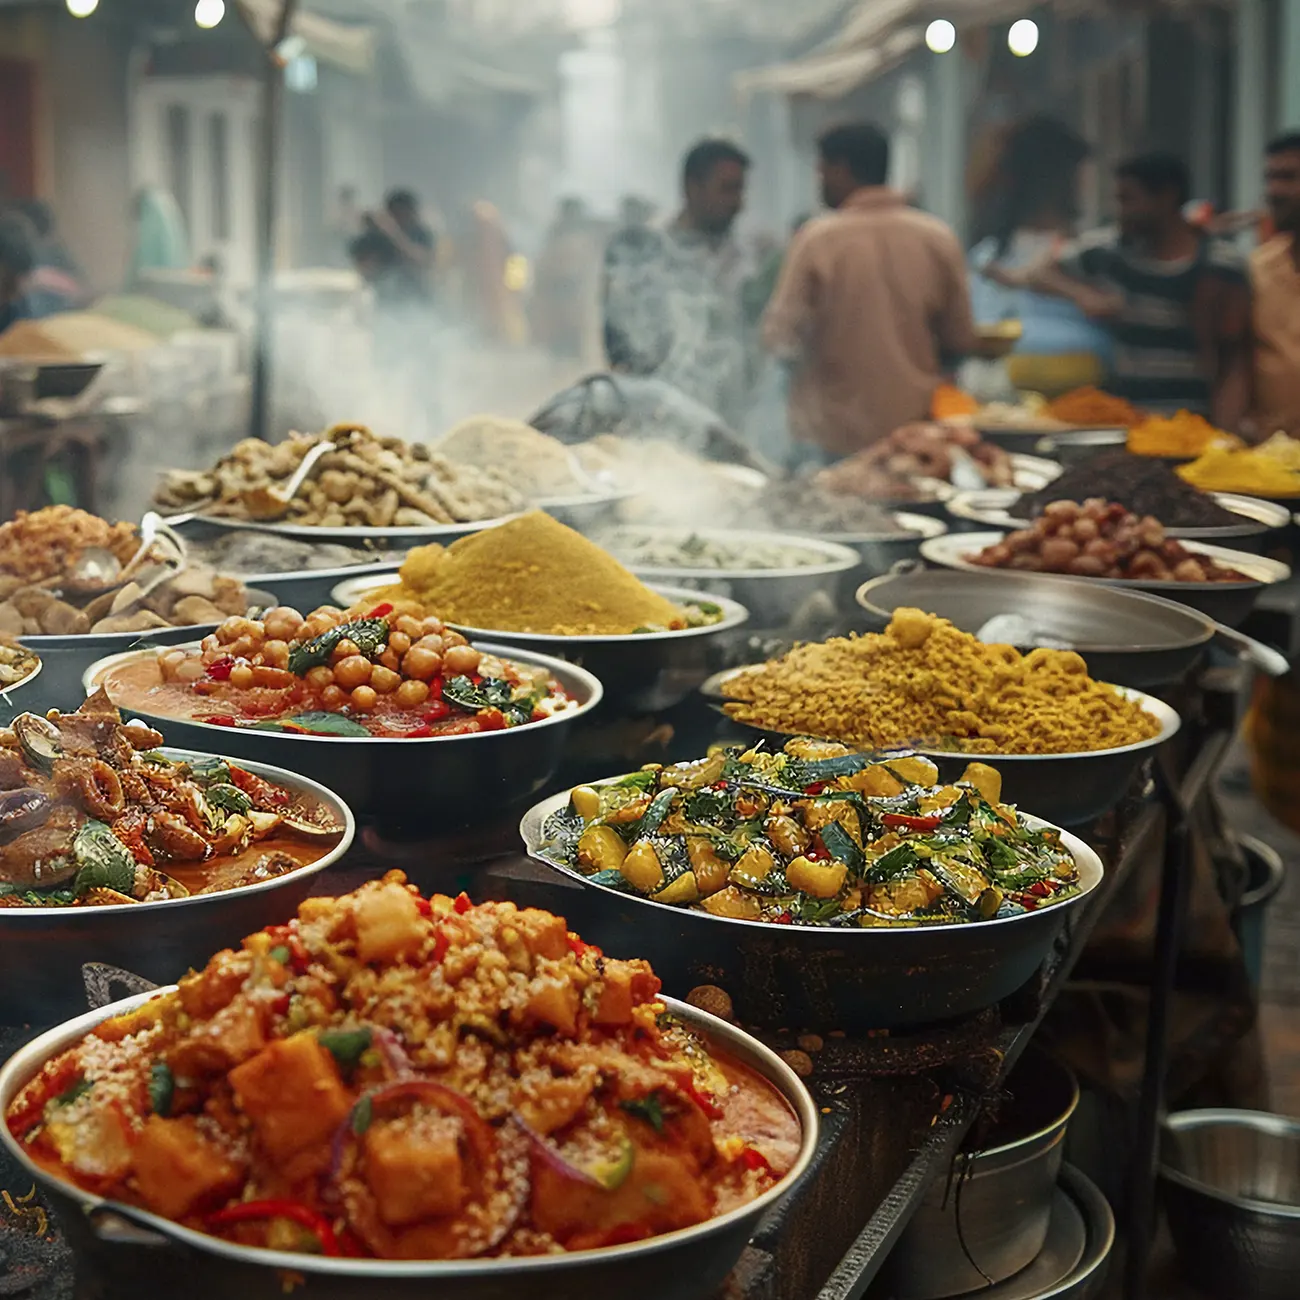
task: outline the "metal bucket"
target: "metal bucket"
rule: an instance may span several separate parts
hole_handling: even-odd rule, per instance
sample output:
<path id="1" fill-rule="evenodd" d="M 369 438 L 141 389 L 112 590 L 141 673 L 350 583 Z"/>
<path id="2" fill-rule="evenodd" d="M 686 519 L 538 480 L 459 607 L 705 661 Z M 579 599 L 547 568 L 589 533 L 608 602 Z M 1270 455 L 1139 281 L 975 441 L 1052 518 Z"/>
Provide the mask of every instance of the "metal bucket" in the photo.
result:
<path id="1" fill-rule="evenodd" d="M 1234 926 L 1253 989 L 1258 989 L 1261 983 L 1264 957 L 1265 930 L 1268 907 L 1285 883 L 1285 866 L 1281 855 L 1271 846 L 1252 836 L 1239 836 L 1238 842 L 1246 859 L 1249 871 L 1247 888 L 1240 901 L 1234 920 Z"/>
<path id="2" fill-rule="evenodd" d="M 893 1252 L 888 1265 L 889 1293 L 898 1300 L 932 1300 L 961 1295 L 1003 1282 L 1030 1265 L 1044 1248 L 1050 1225 L 1053 1197 L 1063 1160 L 1065 1131 L 1079 1097 L 1077 1082 L 1069 1069 L 1035 1052 L 1018 1064 L 1005 1085 L 1011 1099 L 1004 1103 L 1003 1116 L 988 1140 L 999 1144 L 958 1155 L 950 1171 L 932 1185 Z"/>

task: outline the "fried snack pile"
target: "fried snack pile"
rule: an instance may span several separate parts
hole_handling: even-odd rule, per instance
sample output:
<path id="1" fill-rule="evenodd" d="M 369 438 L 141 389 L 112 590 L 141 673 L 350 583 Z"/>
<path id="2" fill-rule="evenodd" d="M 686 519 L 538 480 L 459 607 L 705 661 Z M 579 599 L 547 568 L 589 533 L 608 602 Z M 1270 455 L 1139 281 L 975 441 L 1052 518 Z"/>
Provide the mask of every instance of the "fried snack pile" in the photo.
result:
<path id="1" fill-rule="evenodd" d="M 476 415 L 456 425 L 435 444 L 435 451 L 455 463 L 490 469 L 506 478 L 514 488 L 530 499 L 573 496 L 591 492 L 597 487 L 569 449 L 556 439 L 516 419 L 490 415 Z"/>
<path id="2" fill-rule="evenodd" d="M 413 601 L 437 609 L 447 622 L 477 628 L 555 635 L 622 635 L 650 629 L 673 629 L 687 626 L 685 611 L 649 588 L 600 547 L 542 512 L 532 512 L 508 523 L 462 538 L 446 549 L 436 545 L 413 549 L 401 569 L 401 585 L 375 593 L 377 601 Z"/>
<path id="3" fill-rule="evenodd" d="M 99 517 L 66 505 L 54 505 L 32 512 L 18 511 L 13 519 L 0 526 L 0 573 L 30 583 L 61 577 L 88 547 L 102 548 L 112 553 L 124 566 L 135 553 L 139 544 L 136 526 L 127 522 L 111 523 Z"/>
<path id="4" fill-rule="evenodd" d="M 6 1117 L 11 1132 L 60 1177 L 241 1245 L 320 1254 L 414 1260 L 545 1254 L 636 1241 L 693 1225 L 756 1199 L 791 1169 L 800 1147 L 800 1123 L 776 1089 L 665 1013 L 656 976 L 646 962 L 607 959 L 548 912 L 439 896 L 426 900 L 396 871 L 344 897 L 309 899 L 290 923 L 262 930 L 182 979 L 179 988 L 106 1023 L 46 1065 L 15 1099 Z"/>
<path id="5" fill-rule="evenodd" d="M 1009 645 L 985 644 L 946 621 L 916 609 L 898 609 L 885 632 L 800 646 L 785 656 L 732 678 L 725 687 L 730 717 L 773 731 L 813 735 L 868 749 L 915 745 L 984 754 L 1065 754 L 1116 748 L 1152 738 L 1161 730 L 1157 719 L 1112 686 L 1090 680 L 1084 660 L 1077 653 L 1039 648 L 1025 655 Z"/>
<path id="6" fill-rule="evenodd" d="M 1047 405 L 1045 413 L 1052 418 L 1070 424 L 1091 426 L 1127 428 L 1142 422 L 1142 413 L 1126 400 L 1112 395 L 1092 386 L 1086 386 L 1064 394 Z"/>
<path id="7" fill-rule="evenodd" d="M 1171 457 L 1198 457 L 1214 446 L 1232 447 L 1241 445 L 1239 439 L 1215 426 L 1201 416 L 1182 409 L 1175 414 L 1167 417 L 1152 415 L 1129 430 L 1128 450 L 1137 455 Z"/>

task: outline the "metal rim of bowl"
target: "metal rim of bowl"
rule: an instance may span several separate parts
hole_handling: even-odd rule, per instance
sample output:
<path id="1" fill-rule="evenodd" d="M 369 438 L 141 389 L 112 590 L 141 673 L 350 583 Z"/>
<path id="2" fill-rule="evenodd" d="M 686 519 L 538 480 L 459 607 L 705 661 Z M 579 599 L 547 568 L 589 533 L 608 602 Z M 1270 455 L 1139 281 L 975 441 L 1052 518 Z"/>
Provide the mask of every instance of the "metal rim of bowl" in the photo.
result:
<path id="1" fill-rule="evenodd" d="M 172 626 L 134 631 L 48 635 L 44 634 L 20 634 L 18 638 L 21 645 L 37 653 L 84 649 L 92 641 L 100 644 L 94 647 L 112 651 L 115 646 L 127 649 L 146 648 L 150 637 L 159 634 L 183 633 L 201 638 L 215 632 L 222 624 L 210 622 L 201 624 Z M 249 601 L 248 610 L 274 608 L 279 599 L 270 591 L 251 587 L 244 582 Z"/>
<path id="2" fill-rule="evenodd" d="M 684 916 L 698 918 L 701 923 L 713 922 L 750 928 L 767 935 L 772 932 L 774 923 L 719 916 L 620 891 L 598 883 L 569 866 L 546 855 L 542 849 L 541 832 L 547 820 L 567 804 L 571 791 L 563 791 L 538 802 L 523 815 L 519 824 L 519 833 L 530 858 L 569 878 L 606 893 L 623 902 L 633 902 L 655 908 L 668 908 Z M 1087 898 L 1104 879 L 1104 867 L 1095 851 L 1073 834 L 1031 814 L 1023 813 L 1020 818 L 1033 829 L 1051 829 L 1059 832 L 1062 844 L 1069 849 L 1079 870 L 1080 888 L 1077 893 L 1049 907 L 1015 916 L 965 923 L 956 929 L 1002 927 L 1023 921 L 1025 917 L 1064 913 Z M 952 923 L 846 928 L 796 924 L 781 929 L 790 933 L 807 932 L 840 936 L 856 935 L 915 934 L 953 931 Z M 587 783 L 597 788 L 623 779 L 617 776 Z M 538 835 L 531 834 L 535 825 Z"/>
<path id="3" fill-rule="evenodd" d="M 995 1147 L 984 1148 L 971 1152 L 960 1151 L 959 1158 L 971 1175 L 978 1173 L 980 1161 L 996 1155 L 1004 1155 L 1020 1147 L 1029 1145 L 1046 1137 L 1058 1128 L 1063 1130 L 1075 1113 L 1081 1098 L 1081 1091 L 1077 1077 L 1071 1068 L 1039 1049 L 1039 1055 L 1061 1071 L 1068 1083 L 1070 1098 L 1068 1105 L 1060 1115 L 1030 1133 Z"/>
<path id="4" fill-rule="evenodd" d="M 223 530 L 261 532 L 292 539 L 319 542 L 343 542 L 392 538 L 411 543 L 432 542 L 447 538 L 455 538 L 502 525 L 521 517 L 525 510 L 515 511 L 499 517 L 440 525 L 332 527 L 232 519 L 205 514 L 198 509 L 178 512 L 163 519 L 171 527 L 179 527 L 186 522 L 201 522 Z"/>
<path id="5" fill-rule="evenodd" d="M 590 508 L 621 505 L 639 494 L 635 488 L 620 488 L 597 492 L 582 492 L 549 496 L 538 496 L 533 503 L 537 509 L 544 511 Z"/>
<path id="6" fill-rule="evenodd" d="M 916 754 L 931 758 L 960 759 L 994 765 L 1107 758 L 1157 747 L 1170 739 L 1180 731 L 1182 723 L 1180 714 L 1159 698 L 1131 688 L 1101 682 L 1126 698 L 1140 703 L 1144 711 L 1158 720 L 1162 726 L 1156 736 L 1126 745 L 1107 749 L 1035 754 L 989 754 L 912 745 L 896 745 L 876 751 L 882 756 L 901 753 Z M 700 688 L 701 693 L 722 705 L 732 702 L 722 694 L 722 689 L 729 680 L 763 665 L 742 665 L 714 674 Z M 736 724 L 757 732 L 795 737 L 809 733 L 783 731 L 734 718 L 726 714 Z M 850 743 L 824 736 L 835 743 Z"/>
<path id="7" fill-rule="evenodd" d="M 519 632 L 499 628 L 494 629 L 447 621 L 447 626 L 470 639 L 477 645 L 480 639 L 509 636 L 512 644 L 547 646 L 563 645 L 650 644 L 708 636 L 740 626 L 749 619 L 749 611 L 745 606 L 727 597 L 711 595 L 695 590 L 655 583 L 646 585 L 652 590 L 682 605 L 715 604 L 724 611 L 721 621 L 702 626 L 656 632 L 570 636 L 556 633 Z M 360 589 L 360 583 L 342 583 L 330 594 L 346 608 L 364 599 L 371 583 Z M 373 588 L 380 589 L 400 581 L 400 573 L 389 573 L 373 583 Z"/>
<path id="8" fill-rule="evenodd" d="M 1083 1294 L 1077 1288 L 1105 1268 L 1114 1247 L 1116 1231 L 1114 1213 L 1106 1198 L 1084 1173 L 1066 1161 L 1062 1165 L 1058 1183 L 1075 1202 L 1083 1217 L 1087 1230 L 1087 1242 L 1084 1255 L 1074 1270 L 1051 1290 L 1041 1296 L 1039 1300 L 1050 1300 L 1057 1296 Z"/>
<path id="9" fill-rule="evenodd" d="M 1182 582 L 1171 580 L 1105 578 L 1084 578 L 1089 582 L 1103 584 L 1125 590 L 1184 592 L 1200 594 L 1217 591 L 1237 592 L 1269 587 L 1288 580 L 1292 572 L 1288 565 L 1269 558 L 1194 541 L 1184 543 L 1186 549 L 1194 555 L 1201 555 L 1246 574 L 1248 582 Z M 1004 541 L 1006 532 L 984 532 L 952 534 L 947 537 L 929 539 L 921 544 L 921 555 L 928 563 L 962 572 L 1000 572 L 945 553 L 948 542 L 965 546 L 972 553 Z M 1252 570 L 1259 574 L 1268 576 L 1251 577 Z M 1076 577 L 1080 575 L 1058 575 L 1064 577 Z"/>
<path id="10" fill-rule="evenodd" d="M 827 540 L 851 547 L 869 544 L 902 543 L 919 539 L 923 541 L 936 540 L 948 534 L 948 528 L 943 520 L 923 515 L 912 514 L 904 510 L 890 512 L 895 520 L 905 531 L 898 533 L 883 533 L 830 531 L 817 535 Z"/>
<path id="11" fill-rule="evenodd" d="M 740 544 L 747 542 L 776 542 L 820 554 L 824 562 L 794 567 L 745 569 L 725 568 L 696 568 L 656 565 L 644 565 L 625 561 L 630 571 L 642 578 L 669 580 L 678 579 L 733 581 L 823 577 L 846 571 L 862 563 L 860 554 L 849 547 L 827 539 L 804 534 L 713 528 L 680 528 L 663 525 L 642 525 L 626 524 L 618 527 L 610 536 L 610 552 L 618 558 L 615 544 L 620 537 L 635 536 L 668 540 L 696 537 Z"/>
<path id="12" fill-rule="evenodd" d="M 283 768 L 258 761 L 227 760 L 267 780 L 312 794 L 332 809 L 343 820 L 344 830 L 340 842 L 318 860 L 266 881 L 216 893 L 137 903 L 135 907 L 148 909 L 150 914 L 212 902 L 230 896 L 244 897 L 272 891 L 293 880 L 315 875 L 339 862 L 352 846 L 356 831 L 356 821 L 350 807 L 328 788 L 315 781 Z M 22 925 L 25 920 L 48 919 L 53 916 L 74 916 L 78 918 L 119 912 L 120 904 L 82 907 L 26 907 L 0 909 L 0 934 L 12 924 Z M 204 752 L 165 745 L 160 747 L 163 752 L 188 759 L 222 757 Z"/>
<path id="13" fill-rule="evenodd" d="M 701 1030 L 714 1045 L 736 1056 L 783 1095 L 801 1126 L 801 1145 L 794 1164 L 782 1180 L 756 1199 L 697 1225 L 633 1243 L 563 1254 L 489 1259 L 408 1261 L 352 1260 L 241 1247 L 132 1206 L 108 1200 L 40 1169 L 40 1176 L 56 1184 L 63 1194 L 75 1197 L 85 1209 L 121 1213 L 128 1220 L 199 1251 L 249 1265 L 307 1274 L 391 1281 L 427 1278 L 432 1281 L 495 1273 L 504 1276 L 545 1273 L 600 1259 L 635 1259 L 658 1253 L 680 1244 L 723 1231 L 728 1225 L 767 1209 L 783 1198 L 805 1174 L 816 1152 L 820 1125 L 818 1108 L 805 1085 L 774 1051 L 737 1027 L 676 999 L 659 997 L 672 1013 Z M 131 997 L 75 1018 L 37 1037 L 0 1066 L 0 1118 L 18 1092 L 49 1060 L 107 1020 L 174 991 L 172 986 Z M 5 1124 L 0 1122 L 0 1142 L 26 1169 L 37 1169 Z"/>
<path id="14" fill-rule="evenodd" d="M 490 741 L 567 723 L 593 710 L 603 699 L 604 687 L 596 676 L 580 666 L 564 660 L 511 646 L 479 644 L 475 648 L 495 657 L 535 667 L 545 667 L 567 690 L 566 677 L 573 679 L 588 692 L 588 699 L 571 708 L 523 726 L 494 731 L 422 737 L 351 737 L 237 729 L 242 735 L 255 734 L 273 741 L 321 743 L 351 745 L 370 743 L 393 744 L 412 747 L 459 742 Z M 98 686 L 97 677 L 129 659 L 156 654 L 156 649 L 147 648 L 104 657 L 89 666 L 83 674 L 83 688 L 89 696 Z M 231 729 L 200 720 L 173 717 L 127 704 L 118 704 L 119 709 L 131 715 L 159 720 L 164 726 L 170 723 L 207 729 L 215 734 L 229 736 Z M 200 645 L 194 642 L 166 648 L 197 651 Z"/>
<path id="15" fill-rule="evenodd" d="M 261 573 L 246 575 L 238 575 L 246 584 L 316 581 L 331 581 L 336 583 L 370 574 L 380 574 L 390 572 L 394 562 L 390 560 L 378 560 L 356 565 L 317 570 L 289 570 L 272 573 Z"/>
<path id="16" fill-rule="evenodd" d="M 1300 1139 L 1300 1120 L 1266 1112 L 1228 1108 L 1206 1108 L 1177 1112 L 1167 1116 L 1162 1122 L 1162 1129 L 1173 1134 L 1205 1127 L 1229 1125 L 1248 1128 L 1274 1136 L 1291 1136 Z M 1274 1217 L 1300 1220 L 1300 1204 L 1264 1201 L 1231 1193 L 1207 1183 L 1173 1166 L 1162 1156 L 1159 1167 L 1160 1176 L 1184 1188 L 1233 1207 Z"/>
<path id="17" fill-rule="evenodd" d="M 1208 494 L 1222 507 L 1241 518 L 1242 523 L 1202 527 L 1166 528 L 1168 535 L 1179 540 L 1203 540 L 1254 535 L 1285 527 L 1290 520 L 1286 509 L 1271 502 L 1238 494 L 1213 492 Z M 989 528 L 1026 527 L 1033 521 L 1010 515 L 1010 508 L 1024 493 L 1013 487 L 970 490 L 957 493 L 944 504 L 948 512 L 961 521 L 981 524 Z M 1007 497 L 1005 508 L 990 504 L 983 506 L 975 499 L 995 495 Z"/>
<path id="18" fill-rule="evenodd" d="M 1073 650 L 1081 655 L 1138 651 L 1158 652 L 1186 650 L 1208 644 L 1216 634 L 1216 629 L 1210 620 L 1197 611 L 1170 599 L 1144 591 L 1113 588 L 1123 598 L 1146 603 L 1156 603 L 1202 625 L 1200 632 L 1181 641 L 1149 646 L 1118 645 L 1090 643 L 1071 646 Z M 1096 591 L 1094 580 L 1075 576 L 988 569 L 989 580 L 1001 582 L 1008 579 L 1014 582 L 1048 579 L 1054 582 L 1078 584 Z M 869 602 L 864 598 L 877 587 L 898 579 L 900 575 L 885 574 L 868 580 L 860 586 L 855 596 L 856 603 L 872 615 L 888 620 L 893 613 Z M 904 575 L 911 578 L 923 577 L 924 569 L 921 574 Z"/>

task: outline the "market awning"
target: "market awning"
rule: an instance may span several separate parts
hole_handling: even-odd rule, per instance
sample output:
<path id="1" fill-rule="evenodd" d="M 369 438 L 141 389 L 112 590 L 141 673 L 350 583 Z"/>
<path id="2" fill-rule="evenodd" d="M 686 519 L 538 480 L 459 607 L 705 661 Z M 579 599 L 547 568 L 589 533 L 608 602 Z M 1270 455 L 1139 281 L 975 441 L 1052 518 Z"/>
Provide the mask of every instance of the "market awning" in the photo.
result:
<path id="1" fill-rule="evenodd" d="M 346 24 L 310 11 L 300 5 L 294 14 L 289 33 L 304 43 L 304 52 L 321 62 L 358 75 L 365 75 L 374 70 L 376 33 L 371 26 Z M 258 40 L 265 44 L 273 40 L 285 0 L 235 0 Z"/>

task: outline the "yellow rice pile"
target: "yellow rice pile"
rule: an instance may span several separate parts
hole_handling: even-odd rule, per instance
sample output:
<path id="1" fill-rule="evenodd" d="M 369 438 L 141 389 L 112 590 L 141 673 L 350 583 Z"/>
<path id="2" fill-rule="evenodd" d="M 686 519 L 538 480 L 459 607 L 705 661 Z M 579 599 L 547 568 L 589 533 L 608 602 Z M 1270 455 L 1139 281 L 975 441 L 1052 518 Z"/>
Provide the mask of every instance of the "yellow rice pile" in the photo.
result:
<path id="1" fill-rule="evenodd" d="M 758 667 L 729 682 L 727 712 L 736 719 L 771 730 L 824 737 L 866 749 L 915 744 L 983 754 L 1062 754 L 1114 748 L 1152 738 L 1160 729 L 1159 720 L 1111 686 L 1090 680 L 1084 660 L 1074 652 L 1037 649 L 1024 656 L 1012 646 L 983 643 L 946 621 L 916 609 L 898 609 L 885 632 L 800 646 L 783 658 Z"/>

